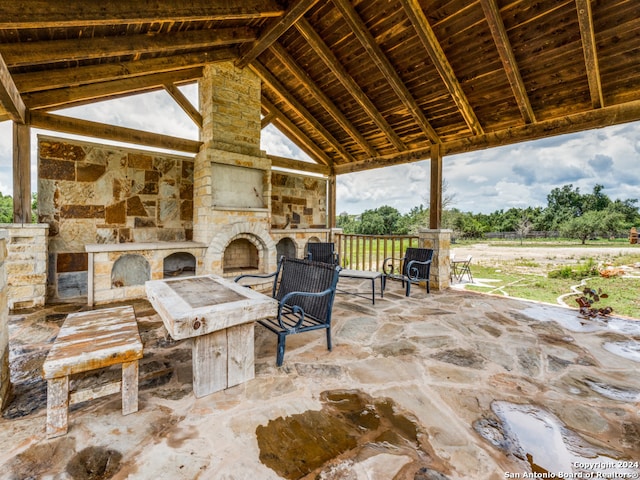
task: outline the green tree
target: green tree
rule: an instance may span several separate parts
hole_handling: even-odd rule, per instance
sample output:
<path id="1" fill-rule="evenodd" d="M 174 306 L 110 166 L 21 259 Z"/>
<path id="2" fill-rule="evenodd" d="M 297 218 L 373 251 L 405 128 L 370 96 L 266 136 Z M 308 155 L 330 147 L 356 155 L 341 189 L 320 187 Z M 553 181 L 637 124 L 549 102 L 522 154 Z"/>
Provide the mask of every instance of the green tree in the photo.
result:
<path id="1" fill-rule="evenodd" d="M 397 233 L 397 226 L 402 214 L 396 209 L 387 205 L 371 210 L 367 210 L 362 213 L 360 222 L 357 228 L 357 234 L 383 235 L 388 235 Z"/>
<path id="2" fill-rule="evenodd" d="M 7 195 L 5 196 L 0 193 L 0 223 L 13 223 L 13 201 L 11 196 Z"/>
<path id="3" fill-rule="evenodd" d="M 336 227 L 341 228 L 345 234 L 354 234 L 357 230 L 358 222 L 355 215 L 350 215 L 346 212 L 342 212 L 336 219 Z"/>
<path id="4" fill-rule="evenodd" d="M 562 224 L 560 226 L 560 231 L 562 235 L 568 238 L 575 238 L 580 240 L 583 245 L 585 244 L 587 239 L 597 236 L 601 232 L 603 231 L 602 214 L 597 211 L 589 211 L 584 214 L 567 220 Z"/>

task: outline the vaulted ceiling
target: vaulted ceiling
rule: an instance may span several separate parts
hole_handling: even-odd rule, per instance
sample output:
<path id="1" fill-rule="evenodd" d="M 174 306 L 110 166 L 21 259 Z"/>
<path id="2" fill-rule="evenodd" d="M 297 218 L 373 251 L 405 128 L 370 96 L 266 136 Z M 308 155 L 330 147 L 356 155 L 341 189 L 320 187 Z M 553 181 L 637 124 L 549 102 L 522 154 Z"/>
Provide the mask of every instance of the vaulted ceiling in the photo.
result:
<path id="1" fill-rule="evenodd" d="M 0 2 L 0 119 L 77 132 L 92 126 L 59 119 L 56 109 L 165 88 L 198 122 L 198 114 L 175 87 L 198 80 L 207 62 L 232 61 L 239 67 L 252 69 L 262 80 L 263 127 L 271 122 L 317 162 L 337 174 L 429 158 L 432 145 L 439 144 L 443 155 L 469 151 L 640 119 L 640 1 L 634 0 L 207 0 L 134 2 L 125 0 L 25 0 Z M 174 140 L 179 149 L 196 149 L 192 143 Z"/>

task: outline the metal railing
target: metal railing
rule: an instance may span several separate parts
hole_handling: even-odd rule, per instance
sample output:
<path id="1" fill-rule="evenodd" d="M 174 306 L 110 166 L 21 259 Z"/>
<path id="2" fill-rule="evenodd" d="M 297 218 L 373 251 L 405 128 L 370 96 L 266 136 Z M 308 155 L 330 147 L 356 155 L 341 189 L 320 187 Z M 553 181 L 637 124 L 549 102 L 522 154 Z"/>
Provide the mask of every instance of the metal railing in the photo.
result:
<path id="1" fill-rule="evenodd" d="M 359 270 L 378 271 L 382 271 L 385 258 L 392 257 L 402 257 L 407 247 L 418 247 L 418 235 L 384 235 L 380 236 L 374 235 L 334 234 L 334 240 L 336 245 L 336 249 L 340 257 L 340 265 L 344 268 Z"/>

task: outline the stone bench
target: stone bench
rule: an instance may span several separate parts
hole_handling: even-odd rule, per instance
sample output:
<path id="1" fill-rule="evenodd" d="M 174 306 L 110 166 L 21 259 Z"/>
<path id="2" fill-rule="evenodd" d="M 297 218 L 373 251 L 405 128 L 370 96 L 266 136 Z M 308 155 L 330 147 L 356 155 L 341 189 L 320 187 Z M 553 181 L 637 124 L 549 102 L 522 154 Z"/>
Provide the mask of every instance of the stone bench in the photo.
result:
<path id="1" fill-rule="evenodd" d="M 43 365 L 43 376 L 47 381 L 47 408 L 46 431 L 48 438 L 67 434 L 68 410 L 69 403 L 76 403 L 93 399 L 121 391 L 123 416 L 138 411 L 138 361 L 143 355 L 143 349 L 133 308 L 128 306 L 68 314 Z M 98 369 L 122 363 L 122 382 L 117 382 L 96 388 L 69 393 L 69 375 Z"/>

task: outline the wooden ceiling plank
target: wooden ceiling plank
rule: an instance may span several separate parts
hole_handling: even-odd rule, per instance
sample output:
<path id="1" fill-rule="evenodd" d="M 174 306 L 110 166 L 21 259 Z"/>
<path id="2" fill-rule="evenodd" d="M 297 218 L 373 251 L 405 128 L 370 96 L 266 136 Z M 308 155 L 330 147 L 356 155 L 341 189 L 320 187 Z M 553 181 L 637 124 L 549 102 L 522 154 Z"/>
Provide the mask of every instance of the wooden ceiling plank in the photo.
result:
<path id="1" fill-rule="evenodd" d="M 198 109 L 194 107 L 186 96 L 173 84 L 164 84 L 164 87 L 167 92 L 193 121 L 201 129 L 203 124 L 203 119 L 201 114 Z"/>
<path id="2" fill-rule="evenodd" d="M 580 32 L 582 41 L 587 75 L 592 105 L 596 109 L 604 106 L 604 102 L 598 58 L 595 36 L 593 25 L 593 18 L 591 6 L 591 0 L 576 0 L 576 5 L 578 16 Z"/>
<path id="3" fill-rule="evenodd" d="M 63 133 L 73 134 L 147 146 L 196 154 L 200 149 L 202 142 L 142 131 L 135 129 L 111 125 L 41 112 L 32 112 L 30 120 L 31 126 Z"/>
<path id="4" fill-rule="evenodd" d="M 349 25 L 351 29 L 392 88 L 413 117 L 421 129 L 432 143 L 439 143 L 439 137 L 437 133 L 430 124 L 416 101 L 407 89 L 404 83 L 397 73 L 395 68 L 390 62 L 350 3 L 345 0 L 333 0 L 333 2 Z"/>
<path id="5" fill-rule="evenodd" d="M 3 59 L 2 55 L 0 55 L 0 105 L 8 114 L 11 119 L 16 122 L 22 124 L 26 123 L 27 110 L 19 91 L 16 86 L 12 78 L 8 68 Z"/>
<path id="6" fill-rule="evenodd" d="M 275 76 L 274 77 L 263 64 L 256 60 L 249 66 L 261 79 L 265 83 L 299 116 L 327 142 L 332 146 L 334 150 L 342 156 L 346 161 L 350 162 L 355 160 L 351 155 L 333 135 L 319 122 L 311 114 L 298 100 L 294 98 Z"/>
<path id="7" fill-rule="evenodd" d="M 21 0 L 0 2 L 0 29 L 31 28 L 54 28 L 136 23 L 207 21 L 238 20 L 249 20 L 282 16 L 284 11 L 276 0 L 240 0 L 224 2 L 212 2 L 208 0 L 191 0 L 187 3 L 170 1 L 145 2 L 143 9 L 139 2 L 108 2 L 108 8 L 104 3 L 93 0 L 74 0 L 72 7 L 67 0 Z"/>
<path id="8" fill-rule="evenodd" d="M 345 116 L 322 90 L 317 85 L 282 46 L 276 42 L 272 46 L 270 50 L 289 70 L 297 80 L 308 89 L 322 106 L 334 119 L 347 134 L 370 156 L 376 156 L 377 152 L 349 120 Z"/>
<path id="9" fill-rule="evenodd" d="M 327 176 L 331 174 L 331 170 L 329 167 L 315 163 L 306 162 L 273 155 L 266 155 L 272 161 L 272 166 L 282 168 L 306 172 L 321 174 Z"/>
<path id="10" fill-rule="evenodd" d="M 398 135 L 391 127 L 352 77 L 346 71 L 332 52 L 305 18 L 301 18 L 295 25 L 298 30 L 316 53 L 331 70 L 347 91 L 359 104 L 395 148 L 399 151 L 405 151 L 407 148 Z"/>
<path id="11" fill-rule="evenodd" d="M 303 132 L 292 122 L 274 105 L 267 99 L 263 97 L 262 102 L 263 109 L 266 109 L 269 114 L 275 115 L 273 122 L 274 126 L 287 136 L 288 138 L 314 160 L 318 163 L 327 166 L 332 164 L 331 160 L 322 149 L 318 146 Z"/>
<path id="12" fill-rule="evenodd" d="M 517 105 L 526 124 L 535 123 L 536 119 L 535 114 L 529 100 L 508 36 L 497 5 L 496 0 L 481 0 L 481 4 L 495 44 L 497 48 L 502 64 L 515 98 Z"/>
<path id="13" fill-rule="evenodd" d="M 424 47 L 451 95 L 467 125 L 474 135 L 479 135 L 483 133 L 483 129 L 456 77 L 454 72 L 427 19 L 419 4 L 418 0 L 399 0 L 411 21 Z"/>
<path id="14" fill-rule="evenodd" d="M 40 71 L 13 74 L 13 78 L 19 91 L 25 93 L 77 86 L 123 79 L 152 74 L 165 73 L 197 67 L 210 63 L 227 61 L 237 58 L 237 51 L 234 47 L 188 54 L 181 54 L 149 59 L 132 61 L 47 70 L 46 76 Z"/>
<path id="15" fill-rule="evenodd" d="M 57 109 L 80 105 L 162 89 L 166 83 L 177 84 L 198 80 L 202 75 L 202 67 L 195 68 L 159 74 L 142 76 L 114 81 L 98 83 L 76 87 L 65 88 L 48 91 L 25 94 L 23 98 L 27 107 L 31 109 L 46 110 Z"/>
<path id="16" fill-rule="evenodd" d="M 108 58 L 130 55 L 139 55 L 149 53 L 161 53 L 165 55 L 170 52 L 196 48 L 208 48 L 238 44 L 256 39 L 257 34 L 255 30 L 250 28 L 227 28 L 225 29 L 190 31 L 149 35 L 141 35 L 119 36 L 65 40 L 38 41 L 18 43 L 10 43 L 2 44 L 2 53 L 9 68 L 33 65 Z"/>
<path id="17" fill-rule="evenodd" d="M 236 64 L 239 68 L 244 68 L 257 58 L 260 54 L 266 50 L 284 33 L 292 26 L 311 8 L 320 0 L 296 0 L 289 8 L 281 18 L 274 20 L 253 44 L 247 52 L 243 54 Z"/>

